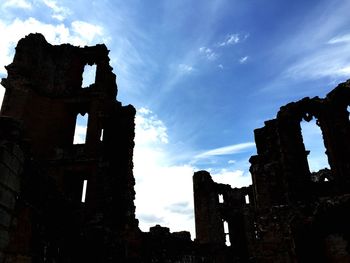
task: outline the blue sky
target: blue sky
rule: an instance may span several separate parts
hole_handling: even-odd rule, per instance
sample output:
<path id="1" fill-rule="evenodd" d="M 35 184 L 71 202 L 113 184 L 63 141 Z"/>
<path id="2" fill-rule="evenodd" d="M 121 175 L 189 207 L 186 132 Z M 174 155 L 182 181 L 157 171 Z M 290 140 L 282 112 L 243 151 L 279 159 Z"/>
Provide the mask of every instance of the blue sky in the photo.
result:
<path id="1" fill-rule="evenodd" d="M 174 231 L 186 229 L 194 233 L 192 186 L 192 172 L 203 168 L 211 171 L 214 180 L 239 187 L 250 183 L 248 158 L 255 153 L 253 130 L 263 126 L 263 122 L 274 117 L 280 106 L 307 96 L 323 96 L 339 83 L 350 77 L 350 1 L 326 0 L 290 1 L 262 0 L 156 0 L 100 1 L 10 0 L 0 2 L 0 77 L 7 76 L 3 66 L 11 63 L 17 41 L 30 32 L 42 32 L 51 44 L 69 43 L 82 46 L 105 43 L 110 50 L 111 63 L 117 76 L 118 98 L 123 104 L 132 104 L 137 108 L 135 148 L 136 206 L 141 229 L 145 230 L 157 223 L 170 227 Z M 313 156 L 309 160 L 311 168 L 315 170 L 326 166 L 326 161 L 320 159 L 324 150 L 320 144 L 320 132 L 313 125 L 304 127 L 304 139 L 309 141 Z M 0 96 L 4 93 L 1 87 Z"/>

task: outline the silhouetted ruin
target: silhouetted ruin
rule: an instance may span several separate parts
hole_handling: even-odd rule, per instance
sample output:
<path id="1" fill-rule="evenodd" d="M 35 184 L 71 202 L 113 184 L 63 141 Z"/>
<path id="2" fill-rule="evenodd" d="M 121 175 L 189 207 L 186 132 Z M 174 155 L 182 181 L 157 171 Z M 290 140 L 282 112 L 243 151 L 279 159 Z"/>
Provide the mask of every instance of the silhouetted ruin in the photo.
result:
<path id="1" fill-rule="evenodd" d="M 324 98 L 305 98 L 297 102 L 281 107 L 276 119 L 266 121 L 264 127 L 255 130 L 255 136 L 257 155 L 250 157 L 252 181 L 252 186 L 232 189 L 231 186 L 214 183 L 209 174 L 203 170 L 194 174 L 194 193 L 197 242 L 204 244 L 211 244 L 224 249 L 226 238 L 230 241 L 231 261 L 223 262 L 350 262 L 350 220 L 350 127 L 348 107 L 350 103 L 350 80 L 339 85 Z M 308 153 L 304 146 L 300 124 L 302 120 L 309 121 L 315 117 L 322 132 L 326 151 L 331 169 L 323 169 L 316 173 L 310 173 L 307 157 Z M 226 234 L 223 223 L 228 225 Z"/>
<path id="2" fill-rule="evenodd" d="M 265 122 L 265 127 L 255 130 L 257 155 L 250 158 L 253 185 L 235 189 L 227 185 L 215 183 L 207 171 L 198 171 L 193 175 L 196 233 L 196 238 L 193 242 L 188 231 L 170 233 L 169 228 L 156 225 L 147 232 L 140 231 L 135 215 L 133 163 L 134 131 L 135 110 L 133 106 L 124 106 L 116 100 L 117 93 L 116 78 L 109 64 L 108 51 L 105 45 L 80 48 L 66 44 L 57 46 L 49 45 L 41 34 L 31 34 L 19 41 L 13 63 L 7 66 L 8 76 L 1 82 L 6 90 L 0 116 L 0 263 L 75 262 L 213 262 L 217 263 L 240 262 L 350 262 L 350 214 L 350 128 L 348 107 L 350 103 L 350 81 L 341 84 L 324 98 L 308 98 L 282 107 L 276 118 Z M 302 119 L 309 121 L 314 117 L 322 131 L 330 168 L 314 173 L 310 172 L 300 126 Z M 77 145 L 73 141 L 79 115 L 89 114 L 85 142 Z M 82 76 L 85 65 L 96 65 L 95 82 L 87 87 L 82 87 Z M 81 200 L 83 187 L 86 191 L 86 200 Z"/>

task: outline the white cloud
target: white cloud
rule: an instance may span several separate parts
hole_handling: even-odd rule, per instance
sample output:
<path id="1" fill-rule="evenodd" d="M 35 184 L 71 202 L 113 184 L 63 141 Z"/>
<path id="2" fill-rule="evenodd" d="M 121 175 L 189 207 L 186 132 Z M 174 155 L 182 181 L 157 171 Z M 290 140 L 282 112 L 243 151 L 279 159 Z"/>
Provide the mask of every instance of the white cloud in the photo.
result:
<path id="1" fill-rule="evenodd" d="M 26 9 L 30 9 L 32 8 L 32 4 L 29 2 L 25 0 L 7 0 L 3 5 L 4 8 L 17 8 Z"/>
<path id="2" fill-rule="evenodd" d="M 224 41 L 219 43 L 218 46 L 222 46 L 221 47 L 230 45 L 234 45 L 239 43 L 247 39 L 250 36 L 247 34 L 243 35 L 243 36 L 239 34 L 229 34 Z"/>
<path id="3" fill-rule="evenodd" d="M 330 44 L 346 43 L 349 43 L 350 41 L 350 34 L 346 34 L 344 35 L 338 36 L 331 39 L 326 43 Z"/>
<path id="4" fill-rule="evenodd" d="M 68 17 L 71 13 L 71 12 L 68 8 L 61 6 L 59 6 L 55 0 L 42 0 L 43 3 L 52 10 L 52 18 L 62 21 Z"/>
<path id="5" fill-rule="evenodd" d="M 223 69 L 224 69 L 224 67 L 221 63 L 220 65 L 219 63 L 218 68 Z"/>
<path id="6" fill-rule="evenodd" d="M 341 78 L 344 80 L 348 78 L 350 74 L 350 44 L 348 47 L 332 49 L 333 50 L 318 50 L 310 54 L 304 58 L 300 59 L 295 63 L 291 65 L 287 69 L 284 73 L 284 77 L 296 79 L 302 78 L 303 79 L 319 79 L 325 77 L 337 78 L 337 79 Z"/>
<path id="7" fill-rule="evenodd" d="M 212 49 L 205 47 L 200 47 L 199 50 L 199 52 L 205 55 L 208 60 L 215 60 L 218 56 Z"/>
<path id="8" fill-rule="evenodd" d="M 149 109 L 142 108 L 137 111 L 136 119 L 134 159 L 134 173 L 136 181 L 135 189 L 136 193 L 136 198 L 135 202 L 136 208 L 136 214 L 140 221 L 140 228 L 144 231 L 148 231 L 150 227 L 159 224 L 170 227 L 172 231 L 189 230 L 194 238 L 193 200 L 192 179 L 194 168 L 188 165 L 174 165 L 170 163 L 164 146 L 168 143 L 167 129 L 163 122 Z M 169 208 L 179 203 L 184 203 L 188 204 L 186 211 L 180 212 Z"/>
<path id="9" fill-rule="evenodd" d="M 90 43 L 94 40 L 96 36 L 101 36 L 103 35 L 103 31 L 102 27 L 87 22 L 81 21 L 73 21 L 71 25 L 71 30 L 72 28 L 73 35 L 76 35 L 76 38 L 83 42 Z"/>
<path id="10" fill-rule="evenodd" d="M 282 73 L 275 82 L 284 83 L 289 83 L 292 81 L 305 81 L 327 79 L 331 82 L 338 82 L 343 81 L 349 78 L 350 58 L 350 35 L 348 30 L 348 26 L 350 19 L 347 14 L 350 7 L 350 1 L 340 1 L 338 5 L 334 5 L 334 3 L 325 1 L 311 10 L 307 20 L 301 28 L 294 33 L 290 32 L 287 38 L 274 48 L 274 57 L 279 57 L 279 61 L 289 61 Z M 269 90 L 274 91 L 274 89 Z"/>
<path id="11" fill-rule="evenodd" d="M 255 143 L 251 142 L 245 142 L 247 143 L 243 143 L 231 145 L 214 149 L 204 152 L 195 156 L 196 159 L 212 157 L 211 156 L 223 155 L 227 155 L 234 154 L 246 151 L 246 150 L 251 148 L 255 146 Z"/>
<path id="12" fill-rule="evenodd" d="M 134 141 L 138 144 L 143 145 L 151 143 L 160 143 L 167 144 L 168 140 L 167 129 L 163 122 L 150 110 L 146 108 L 141 108 L 138 112 L 136 116 L 135 121 L 137 135 Z"/>
<path id="13" fill-rule="evenodd" d="M 250 174 L 244 174 L 243 170 L 238 170 L 230 171 L 226 169 L 221 169 L 220 171 L 212 173 L 211 174 L 213 180 L 218 183 L 227 184 L 234 188 L 235 187 L 242 187 L 251 185 L 252 183 Z"/>
<path id="14" fill-rule="evenodd" d="M 247 62 L 248 58 L 248 56 L 243 56 L 245 57 L 241 57 L 239 60 L 240 65 L 241 64 L 245 64 Z"/>
<path id="15" fill-rule="evenodd" d="M 194 70 L 193 66 L 185 64 L 179 64 L 178 67 L 179 71 L 185 73 L 190 73 L 194 71 Z"/>

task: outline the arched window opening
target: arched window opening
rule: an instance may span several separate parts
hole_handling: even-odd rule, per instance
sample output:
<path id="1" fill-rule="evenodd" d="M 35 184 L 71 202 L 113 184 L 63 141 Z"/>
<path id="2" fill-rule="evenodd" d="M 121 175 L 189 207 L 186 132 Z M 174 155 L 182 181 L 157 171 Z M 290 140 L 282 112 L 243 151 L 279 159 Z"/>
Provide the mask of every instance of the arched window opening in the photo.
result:
<path id="1" fill-rule="evenodd" d="M 96 64 L 95 64 L 91 66 L 87 64 L 88 65 L 85 65 L 83 74 L 82 78 L 83 78 L 82 82 L 82 86 L 83 88 L 88 87 L 92 84 L 96 83 L 95 82 L 96 76 Z"/>
<path id="2" fill-rule="evenodd" d="M 219 203 L 224 203 L 223 195 L 221 194 L 218 195 L 219 201 Z"/>
<path id="3" fill-rule="evenodd" d="M 74 135 L 73 144 L 84 144 L 86 141 L 87 128 L 88 120 L 88 115 L 87 113 L 83 115 L 79 114 L 77 115 L 76 122 L 75 130 Z"/>
<path id="4" fill-rule="evenodd" d="M 322 132 L 315 119 L 313 119 L 307 122 L 302 120 L 301 127 L 304 145 L 307 152 L 308 152 L 308 156 L 307 156 L 310 172 L 317 172 L 325 168 L 329 169 L 328 158 L 326 154 L 326 150 L 323 139 Z"/>
<path id="5" fill-rule="evenodd" d="M 225 245 L 227 246 L 231 246 L 231 244 L 229 234 L 229 227 L 227 222 L 225 221 L 223 221 L 224 230 L 225 238 Z"/>
<path id="6" fill-rule="evenodd" d="M 249 197 L 248 193 L 246 196 L 245 194 L 245 203 L 248 204 L 250 203 Z"/>
<path id="7" fill-rule="evenodd" d="M 87 180 L 84 180 L 83 183 L 82 193 L 81 200 L 82 203 L 85 203 L 86 197 L 87 184 Z"/>

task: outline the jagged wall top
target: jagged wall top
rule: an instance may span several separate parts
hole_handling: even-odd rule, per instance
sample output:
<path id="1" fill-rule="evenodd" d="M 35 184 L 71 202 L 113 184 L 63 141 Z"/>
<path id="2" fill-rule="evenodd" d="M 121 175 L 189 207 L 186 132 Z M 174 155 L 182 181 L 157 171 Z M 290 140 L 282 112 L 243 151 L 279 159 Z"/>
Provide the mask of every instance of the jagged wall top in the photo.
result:
<path id="1" fill-rule="evenodd" d="M 108 50 L 104 44 L 99 44 L 95 46 L 76 47 L 69 44 L 56 45 L 52 45 L 47 42 L 43 35 L 36 33 L 27 36 L 19 41 L 16 50 L 16 54 L 12 63 L 6 67 L 9 76 L 0 83 L 7 89 L 17 88 L 34 90 L 38 93 L 47 96 L 55 97 L 70 96 L 79 91 L 82 86 L 82 76 L 85 64 L 91 65 L 96 64 L 96 75 L 95 84 L 90 85 L 90 89 L 102 92 L 114 99 L 117 94 L 116 75 L 112 72 L 112 68 L 109 64 Z"/>

